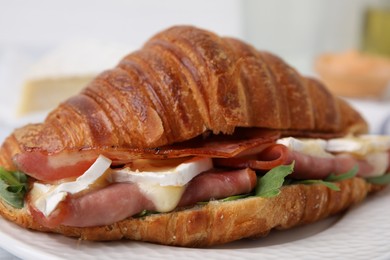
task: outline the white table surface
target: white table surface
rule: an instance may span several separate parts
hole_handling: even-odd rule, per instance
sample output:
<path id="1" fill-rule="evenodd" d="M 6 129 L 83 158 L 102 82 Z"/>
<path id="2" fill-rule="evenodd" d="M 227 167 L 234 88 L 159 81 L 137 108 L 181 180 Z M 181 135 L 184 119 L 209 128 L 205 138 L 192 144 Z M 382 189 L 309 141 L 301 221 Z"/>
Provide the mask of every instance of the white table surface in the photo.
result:
<path id="1" fill-rule="evenodd" d="M 15 256 L 14 256 L 8 252 L 2 249 L 0 249 L 0 259 L 5 260 L 14 260 L 21 259 L 19 258 Z"/>

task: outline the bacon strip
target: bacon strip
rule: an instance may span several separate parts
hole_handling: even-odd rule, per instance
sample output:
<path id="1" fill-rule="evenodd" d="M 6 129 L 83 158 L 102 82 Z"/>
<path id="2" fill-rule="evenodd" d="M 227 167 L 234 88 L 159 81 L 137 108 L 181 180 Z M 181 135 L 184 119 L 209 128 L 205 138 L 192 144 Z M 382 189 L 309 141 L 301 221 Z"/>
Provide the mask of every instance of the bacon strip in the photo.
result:
<path id="1" fill-rule="evenodd" d="M 37 149 L 33 149 L 14 156 L 14 163 L 19 170 L 41 181 L 52 182 L 62 179 L 80 176 L 96 159 L 99 155 L 103 155 L 112 160 L 114 165 L 124 164 L 132 160 L 141 158 L 150 159 L 159 159 L 174 158 L 190 156 L 203 156 L 216 158 L 221 157 L 227 158 L 237 156 L 256 153 L 262 150 L 274 142 L 281 134 L 276 131 L 256 129 L 238 129 L 234 135 L 219 135 L 211 136 L 206 138 L 198 137 L 191 140 L 173 145 L 156 148 L 145 149 L 133 148 L 114 148 L 110 147 L 82 150 L 69 150 L 51 154 Z"/>
<path id="2" fill-rule="evenodd" d="M 238 157 L 230 158 L 217 158 L 213 159 L 214 165 L 219 166 L 235 168 L 250 168 L 256 170 L 269 170 L 278 166 L 284 164 L 288 161 L 289 151 L 287 147 L 283 145 L 277 144 L 270 144 L 269 146 L 257 154 L 253 154 L 249 156 Z"/>
<path id="3" fill-rule="evenodd" d="M 67 200 L 61 203 L 60 207 L 55 210 L 47 219 L 43 214 L 33 207 L 32 202 L 29 200 L 30 209 L 35 219 L 44 226 L 53 227 L 60 224 L 69 226 L 84 227 L 91 226 L 108 225 L 132 216 L 144 210 L 155 210 L 155 206 L 140 190 L 136 184 L 132 183 L 117 183 L 89 193 L 80 197 L 74 197 L 68 196 Z M 197 176 L 190 182 L 179 203 L 179 206 L 188 206 L 200 201 L 207 201 L 211 199 L 218 199 L 249 192 L 254 189 L 256 182 L 256 176 L 255 172 L 249 169 L 240 170 L 225 172 L 207 172 Z"/>

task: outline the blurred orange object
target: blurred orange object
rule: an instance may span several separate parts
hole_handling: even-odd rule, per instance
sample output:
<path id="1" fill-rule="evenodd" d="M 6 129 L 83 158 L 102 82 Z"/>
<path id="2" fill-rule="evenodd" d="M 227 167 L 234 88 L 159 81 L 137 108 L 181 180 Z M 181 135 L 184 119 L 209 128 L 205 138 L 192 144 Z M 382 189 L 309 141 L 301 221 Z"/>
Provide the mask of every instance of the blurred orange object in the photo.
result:
<path id="1" fill-rule="evenodd" d="M 337 54 L 324 54 L 318 57 L 315 63 L 315 68 L 322 80 L 331 91 L 338 95 L 347 97 L 358 98 L 374 98 L 381 99 L 390 98 L 390 59 L 385 57 L 359 52 L 355 50 L 351 50 L 346 52 Z"/>

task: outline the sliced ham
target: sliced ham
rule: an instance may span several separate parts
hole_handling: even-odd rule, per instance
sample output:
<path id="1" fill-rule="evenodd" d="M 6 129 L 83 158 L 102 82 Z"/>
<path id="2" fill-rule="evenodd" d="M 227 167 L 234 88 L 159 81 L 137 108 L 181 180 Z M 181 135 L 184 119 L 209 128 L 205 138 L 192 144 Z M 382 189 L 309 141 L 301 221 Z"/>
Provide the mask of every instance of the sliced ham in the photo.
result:
<path id="1" fill-rule="evenodd" d="M 29 203 L 31 211 L 35 219 L 44 226 L 53 227 L 60 224 L 70 226 L 84 227 L 91 226 L 108 225 L 132 216 L 144 210 L 155 210 L 155 206 L 141 191 L 135 183 L 119 183 L 112 184 L 102 189 L 96 190 L 80 197 L 69 197 L 47 218 L 33 206 L 31 200 Z M 211 199 L 218 199 L 249 192 L 254 189 L 256 182 L 256 176 L 255 172 L 249 169 L 242 170 L 215 172 L 207 172 L 197 176 L 190 182 L 183 195 L 178 206 L 188 206 L 200 201 L 207 201 Z"/>
<path id="2" fill-rule="evenodd" d="M 331 174 L 340 174 L 348 172 L 357 165 L 359 168 L 357 175 L 363 177 L 373 176 L 375 169 L 367 160 L 360 159 L 348 154 L 341 154 L 330 157 L 321 157 L 308 155 L 300 152 L 289 150 L 286 146 L 278 144 L 274 144 L 265 149 L 261 152 L 255 155 L 231 158 L 220 158 L 214 159 L 214 164 L 220 166 L 235 168 L 239 168 L 248 167 L 255 170 L 265 171 L 280 165 L 284 165 L 289 164 L 295 161 L 294 171 L 291 175 L 292 178 L 301 179 L 323 179 L 327 177 Z M 388 151 L 389 156 L 388 165 L 388 172 L 390 169 L 390 151 Z"/>
<path id="3" fill-rule="evenodd" d="M 110 185 L 105 188 L 87 194 L 79 198 L 71 199 L 69 206 L 70 207 L 68 215 L 61 224 L 69 226 L 75 226 L 82 227 L 91 226 L 108 225 L 139 213 L 143 210 L 154 210 L 155 208 L 152 202 L 145 197 L 136 184 L 130 183 L 120 183 Z"/>
<path id="4" fill-rule="evenodd" d="M 16 164 L 18 169 L 32 177 L 39 180 L 51 182 L 56 181 L 61 179 L 77 177 L 83 174 L 93 163 L 96 159 L 95 156 L 91 156 L 90 154 L 82 153 L 77 156 L 69 155 L 64 153 L 57 155 L 54 157 L 49 156 L 45 153 L 37 151 L 31 152 L 19 154 L 14 157 L 15 164 Z"/>
<path id="5" fill-rule="evenodd" d="M 210 172 L 202 174 L 193 179 L 188 186 L 179 203 L 179 206 L 187 206 L 203 201 L 207 201 L 211 199 L 219 199 L 234 195 L 251 192 L 256 185 L 257 179 L 256 174 L 252 169 L 247 168 L 242 170 L 226 172 L 215 172 L 217 173 Z"/>
<path id="6" fill-rule="evenodd" d="M 278 131 L 249 129 L 245 130 L 241 129 L 236 131 L 235 135 L 214 135 L 206 138 L 198 137 L 191 140 L 173 145 L 156 148 L 141 149 L 137 148 L 124 148 L 102 147 L 94 149 L 70 150 L 49 154 L 38 149 L 34 149 L 18 154 L 14 158 L 14 162 L 19 170 L 38 180 L 48 182 L 54 182 L 66 178 L 71 178 L 79 176 L 94 162 L 99 155 L 103 155 L 112 160 L 114 165 L 124 164 L 132 160 L 141 158 L 150 159 L 161 159 L 191 156 L 221 157 L 226 158 L 256 153 L 261 151 L 273 143 L 280 135 Z"/>
<path id="7" fill-rule="evenodd" d="M 345 173 L 351 170 L 357 165 L 358 167 L 358 171 L 357 176 L 363 177 L 372 174 L 374 167 L 364 160 L 360 160 L 350 155 L 344 154 L 329 158 L 325 157 L 316 157 L 304 154 L 297 152 L 289 152 L 288 158 L 286 162 L 287 164 L 295 161 L 294 171 L 291 176 L 297 179 L 324 179 L 333 173 L 337 175 Z"/>

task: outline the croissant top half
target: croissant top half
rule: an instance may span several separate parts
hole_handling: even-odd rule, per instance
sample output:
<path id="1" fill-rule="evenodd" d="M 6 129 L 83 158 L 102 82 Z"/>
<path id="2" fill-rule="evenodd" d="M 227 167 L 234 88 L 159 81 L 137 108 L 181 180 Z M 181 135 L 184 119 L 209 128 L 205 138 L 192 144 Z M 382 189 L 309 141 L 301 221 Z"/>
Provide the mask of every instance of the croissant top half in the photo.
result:
<path id="1" fill-rule="evenodd" d="M 222 38 L 211 32 L 188 26 L 177 26 L 166 30 L 154 36 L 141 49 L 123 58 L 115 68 L 101 73 L 79 94 L 65 101 L 49 114 L 43 124 L 34 124 L 18 129 L 13 133 L 12 140 L 24 149 L 41 149 L 51 152 L 67 149 L 110 146 L 119 147 L 155 147 L 189 139 L 209 130 L 215 133 L 232 133 L 236 127 L 255 127 L 304 131 L 322 133 L 363 133 L 367 131 L 367 125 L 360 115 L 345 102 L 329 93 L 327 89 L 316 80 L 303 77 L 279 58 L 269 53 L 258 51 L 251 46 L 236 39 Z"/>

